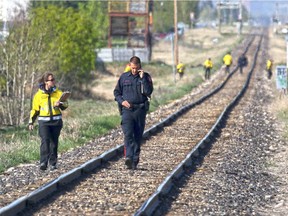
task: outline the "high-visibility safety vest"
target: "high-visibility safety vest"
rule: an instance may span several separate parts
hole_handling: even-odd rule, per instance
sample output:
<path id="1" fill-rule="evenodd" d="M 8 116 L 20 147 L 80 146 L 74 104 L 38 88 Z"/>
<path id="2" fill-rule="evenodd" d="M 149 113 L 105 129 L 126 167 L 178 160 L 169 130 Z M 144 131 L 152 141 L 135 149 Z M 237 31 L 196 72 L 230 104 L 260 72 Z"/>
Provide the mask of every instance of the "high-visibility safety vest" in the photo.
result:
<path id="1" fill-rule="evenodd" d="M 272 61 L 271 60 L 267 60 L 266 66 L 267 70 L 270 70 L 272 67 Z"/>
<path id="2" fill-rule="evenodd" d="M 204 66 L 206 68 L 212 68 L 213 66 L 213 64 L 211 60 L 207 59 L 206 61 L 205 59 Z"/>
<path id="3" fill-rule="evenodd" d="M 183 73 L 185 68 L 185 65 L 183 63 L 179 63 L 177 66 L 177 72 L 179 73 Z"/>
<path id="4" fill-rule="evenodd" d="M 226 54 L 223 58 L 223 61 L 225 65 L 230 66 L 232 63 L 232 56 L 230 54 Z"/>
<path id="5" fill-rule="evenodd" d="M 63 92 L 57 88 L 56 88 L 50 93 L 49 93 L 42 89 L 39 89 L 35 95 L 33 99 L 32 108 L 30 114 L 29 123 L 34 123 L 34 122 L 38 115 L 39 115 L 38 120 L 48 121 L 51 120 L 56 120 L 61 119 L 62 115 L 60 110 L 59 107 L 54 107 L 54 104 L 59 100 L 62 95 Z M 66 101 L 61 104 L 61 108 L 66 109 L 68 106 L 68 102 Z"/>
<path id="6" fill-rule="evenodd" d="M 130 72 L 131 70 L 130 66 L 128 65 L 130 64 L 127 64 L 124 70 L 124 72 Z"/>

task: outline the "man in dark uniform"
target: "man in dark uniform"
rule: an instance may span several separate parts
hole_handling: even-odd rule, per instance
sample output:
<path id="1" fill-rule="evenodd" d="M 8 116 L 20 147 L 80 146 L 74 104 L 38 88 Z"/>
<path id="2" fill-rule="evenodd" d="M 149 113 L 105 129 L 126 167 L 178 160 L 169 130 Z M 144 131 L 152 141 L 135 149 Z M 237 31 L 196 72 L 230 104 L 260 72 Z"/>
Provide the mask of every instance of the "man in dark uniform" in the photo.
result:
<path id="1" fill-rule="evenodd" d="M 131 71 L 126 73 L 121 74 L 121 75 L 114 90 L 115 99 L 118 103 L 120 109 L 120 113 L 122 117 L 121 125 L 124 135 L 124 148 L 125 164 L 128 169 L 136 169 L 139 162 L 140 151 L 140 147 L 145 125 L 146 114 L 149 109 L 149 99 L 153 91 L 153 85 L 152 80 L 150 75 L 141 68 L 141 61 L 139 57 L 133 56 L 130 60 L 129 66 L 130 64 Z"/>
<path id="2" fill-rule="evenodd" d="M 248 61 L 246 56 L 243 54 L 238 58 L 238 68 L 239 66 L 240 74 L 244 73 L 243 72 L 243 67 L 246 67 L 248 65 Z"/>

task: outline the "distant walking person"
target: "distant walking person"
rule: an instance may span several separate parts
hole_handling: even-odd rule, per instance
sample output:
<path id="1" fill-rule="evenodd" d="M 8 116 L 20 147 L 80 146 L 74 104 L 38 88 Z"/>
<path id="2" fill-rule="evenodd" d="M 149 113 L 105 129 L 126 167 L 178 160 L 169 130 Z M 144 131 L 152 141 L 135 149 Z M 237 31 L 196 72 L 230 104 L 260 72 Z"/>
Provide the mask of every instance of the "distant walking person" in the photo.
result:
<path id="1" fill-rule="evenodd" d="M 58 89 L 55 85 L 55 76 L 51 73 L 45 73 L 39 81 L 39 89 L 33 98 L 33 102 L 29 120 L 29 130 L 33 130 L 34 126 L 33 125 L 38 116 L 39 134 L 41 139 L 40 154 L 40 170 L 46 170 L 49 162 L 51 171 L 57 168 L 57 163 L 58 141 L 61 129 L 63 125 L 62 121 L 62 117 L 61 110 L 65 110 L 68 106 L 68 101 L 59 101 L 62 95 L 62 91 Z"/>
<path id="2" fill-rule="evenodd" d="M 149 109 L 149 99 L 153 91 L 153 85 L 152 80 L 150 75 L 142 69 L 141 65 L 141 61 L 139 57 L 133 56 L 130 60 L 129 64 L 132 71 L 121 74 L 119 79 L 114 90 L 114 95 L 120 109 L 120 113 L 122 117 L 121 125 L 124 135 L 124 148 L 125 164 L 128 169 L 136 169 L 139 162 L 140 152 L 140 147 L 145 126 L 146 116 L 147 112 Z"/>
<path id="3" fill-rule="evenodd" d="M 239 66 L 240 74 L 244 73 L 243 72 L 243 67 L 246 67 L 248 65 L 248 61 L 246 56 L 243 54 L 238 58 L 238 68 Z"/>
<path id="4" fill-rule="evenodd" d="M 271 80 L 272 74 L 273 60 L 272 59 L 268 59 L 266 63 L 267 76 L 269 80 L 270 78 Z"/>
<path id="5" fill-rule="evenodd" d="M 223 62 L 225 66 L 225 72 L 229 74 L 230 72 L 230 67 L 232 64 L 233 60 L 230 52 L 228 52 L 223 58 Z"/>
<path id="6" fill-rule="evenodd" d="M 209 59 L 206 59 L 204 63 L 205 77 L 206 80 L 211 78 L 210 77 L 211 70 L 213 66 L 213 64 L 211 58 L 207 58 Z"/>
<path id="7" fill-rule="evenodd" d="M 185 69 L 185 65 L 183 63 L 179 63 L 177 66 L 177 72 L 179 75 L 179 76 L 181 80 L 184 74 Z"/>

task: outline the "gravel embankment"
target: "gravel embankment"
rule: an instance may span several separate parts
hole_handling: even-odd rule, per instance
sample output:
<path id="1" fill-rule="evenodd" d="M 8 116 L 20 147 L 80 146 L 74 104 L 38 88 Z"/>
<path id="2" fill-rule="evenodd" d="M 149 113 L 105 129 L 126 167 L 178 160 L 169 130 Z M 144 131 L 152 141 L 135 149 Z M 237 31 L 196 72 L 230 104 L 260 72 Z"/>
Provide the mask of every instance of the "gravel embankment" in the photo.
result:
<path id="1" fill-rule="evenodd" d="M 253 89 L 248 91 L 235 110 L 233 110 L 227 122 L 226 127 L 222 130 L 221 135 L 212 146 L 208 154 L 195 165 L 196 172 L 192 171 L 188 171 L 186 177 L 179 181 L 180 189 L 174 189 L 172 195 L 163 202 L 164 204 L 156 213 L 156 215 L 263 215 L 287 215 L 288 209 L 287 194 L 288 196 L 287 181 L 288 174 L 287 169 L 288 162 L 287 159 L 287 144 L 282 137 L 280 125 L 269 110 L 270 103 L 273 103 L 273 96 L 271 92 L 271 81 L 269 81 L 259 72 Z"/>

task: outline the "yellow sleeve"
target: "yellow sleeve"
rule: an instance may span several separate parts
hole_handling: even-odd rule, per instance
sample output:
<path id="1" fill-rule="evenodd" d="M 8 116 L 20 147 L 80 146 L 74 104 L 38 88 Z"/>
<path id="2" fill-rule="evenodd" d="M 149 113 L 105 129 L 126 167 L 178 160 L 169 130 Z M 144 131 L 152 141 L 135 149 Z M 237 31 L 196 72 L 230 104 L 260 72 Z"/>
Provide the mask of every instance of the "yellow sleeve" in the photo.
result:
<path id="1" fill-rule="evenodd" d="M 33 99 L 32 106 L 32 108 L 30 112 L 29 124 L 33 124 L 34 123 L 36 119 L 39 114 L 40 110 L 40 97 L 39 90 L 35 95 Z"/>

